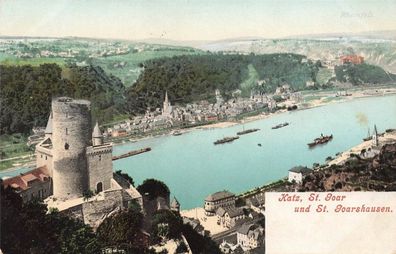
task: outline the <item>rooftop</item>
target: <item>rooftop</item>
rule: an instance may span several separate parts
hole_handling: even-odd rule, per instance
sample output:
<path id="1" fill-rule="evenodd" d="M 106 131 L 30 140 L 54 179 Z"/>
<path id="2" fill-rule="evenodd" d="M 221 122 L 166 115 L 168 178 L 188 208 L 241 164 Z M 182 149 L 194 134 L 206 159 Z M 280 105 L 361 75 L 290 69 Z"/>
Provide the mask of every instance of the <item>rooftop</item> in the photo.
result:
<path id="1" fill-rule="evenodd" d="M 224 190 L 224 191 L 217 192 L 210 195 L 206 197 L 205 201 L 216 201 L 221 200 L 227 198 L 233 197 L 236 195 L 228 191 Z"/>
<path id="2" fill-rule="evenodd" d="M 303 174 L 308 173 L 312 171 L 312 169 L 302 166 L 297 166 L 292 168 L 288 171 L 291 172 L 297 173 L 301 173 Z"/>
<path id="3" fill-rule="evenodd" d="M 33 181 L 38 180 L 42 182 L 49 180 L 49 176 L 50 176 L 49 172 L 46 166 L 43 166 L 27 172 L 18 176 L 17 176 L 3 180 L 3 184 L 5 188 L 6 187 L 10 186 L 13 188 L 18 189 L 25 190 L 30 188 L 29 183 Z"/>

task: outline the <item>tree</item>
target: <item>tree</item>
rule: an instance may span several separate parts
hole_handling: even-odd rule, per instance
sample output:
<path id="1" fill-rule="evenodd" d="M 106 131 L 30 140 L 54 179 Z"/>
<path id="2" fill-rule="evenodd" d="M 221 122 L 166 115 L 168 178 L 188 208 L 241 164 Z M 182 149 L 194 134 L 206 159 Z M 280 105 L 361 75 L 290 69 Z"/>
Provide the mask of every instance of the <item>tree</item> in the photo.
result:
<path id="1" fill-rule="evenodd" d="M 128 209 L 127 211 L 122 211 L 112 216 L 105 219 L 100 225 L 97 230 L 97 234 L 99 242 L 101 243 L 103 247 L 114 246 L 123 249 L 129 249 L 134 248 L 139 246 L 142 235 L 141 230 L 143 215 L 139 212 L 132 209 Z"/>
<path id="2" fill-rule="evenodd" d="M 166 184 L 161 181 L 154 179 L 146 179 L 142 184 L 137 187 L 137 190 L 144 195 L 147 193 L 150 200 L 154 199 L 158 197 L 162 197 L 168 200 L 170 192 L 169 189 Z"/>
<path id="3" fill-rule="evenodd" d="M 96 237 L 91 228 L 81 222 L 61 214 L 55 210 L 47 214 L 47 207 L 43 204 L 35 200 L 31 202 L 24 204 L 19 196 L 9 188 L 5 189 L 1 186 L 1 231 L 0 246 L 4 253 L 64 253 L 98 253 L 100 250 Z"/>
<path id="4" fill-rule="evenodd" d="M 133 186 L 135 186 L 134 183 L 134 182 L 133 178 L 126 173 L 123 173 L 122 170 L 118 170 L 114 172 L 116 173 L 116 174 L 120 176 L 126 180 Z"/>
<path id="5" fill-rule="evenodd" d="M 166 239 L 176 239 L 180 237 L 182 230 L 183 221 L 182 220 L 180 216 L 176 213 L 170 210 L 158 210 L 154 215 L 152 219 L 152 235 L 154 236 L 154 240 L 158 240 L 159 238 Z"/>

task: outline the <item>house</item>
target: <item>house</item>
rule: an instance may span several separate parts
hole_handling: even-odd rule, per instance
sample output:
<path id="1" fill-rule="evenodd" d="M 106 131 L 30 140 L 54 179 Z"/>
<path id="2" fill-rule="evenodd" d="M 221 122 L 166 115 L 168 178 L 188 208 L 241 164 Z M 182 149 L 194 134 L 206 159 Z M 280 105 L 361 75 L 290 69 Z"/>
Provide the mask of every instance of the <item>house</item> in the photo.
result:
<path id="1" fill-rule="evenodd" d="M 265 195 L 263 194 L 259 194 L 247 199 L 246 201 L 246 205 L 250 208 L 257 213 L 264 213 L 265 209 Z"/>
<path id="2" fill-rule="evenodd" d="M 205 211 L 205 215 L 209 216 L 213 216 L 217 213 L 216 212 L 219 207 L 228 208 L 235 208 L 235 201 L 236 199 L 235 194 L 225 190 L 223 191 L 217 192 L 210 195 L 205 198 L 205 202 L 204 207 Z"/>
<path id="3" fill-rule="evenodd" d="M 246 216 L 242 208 L 234 208 L 230 209 L 226 209 L 226 210 L 224 214 L 224 222 L 223 226 L 229 228 L 233 228 L 239 220 L 244 219 Z"/>
<path id="4" fill-rule="evenodd" d="M 195 231 L 203 236 L 207 236 L 209 235 L 209 231 L 205 230 L 203 226 L 201 225 L 199 220 L 197 219 L 185 217 L 183 217 L 183 224 L 189 224 Z"/>
<path id="5" fill-rule="evenodd" d="M 289 182 L 294 182 L 300 184 L 302 183 L 303 177 L 313 171 L 310 169 L 306 167 L 300 166 L 296 166 L 298 167 L 294 167 L 289 170 L 289 174 L 288 179 Z"/>
<path id="6" fill-rule="evenodd" d="M 237 231 L 237 243 L 245 250 L 249 250 L 257 248 L 263 245 L 264 244 L 264 240 L 265 232 L 264 227 L 257 223 L 253 223 L 249 222 L 248 223 L 244 223 Z"/>
<path id="7" fill-rule="evenodd" d="M 52 183 L 48 167 L 45 165 L 35 169 L 14 177 L 3 180 L 3 186 L 6 188 L 11 187 L 15 192 L 19 194 L 24 202 L 28 202 L 34 199 L 44 200 L 46 198 L 52 195 Z"/>
<path id="8" fill-rule="evenodd" d="M 345 55 L 340 57 L 340 60 L 342 64 L 350 63 L 355 64 L 360 64 L 364 63 L 364 57 L 356 55 Z"/>
<path id="9" fill-rule="evenodd" d="M 122 137 L 127 135 L 127 131 L 124 129 L 116 129 L 111 132 L 113 138 L 114 137 Z"/>

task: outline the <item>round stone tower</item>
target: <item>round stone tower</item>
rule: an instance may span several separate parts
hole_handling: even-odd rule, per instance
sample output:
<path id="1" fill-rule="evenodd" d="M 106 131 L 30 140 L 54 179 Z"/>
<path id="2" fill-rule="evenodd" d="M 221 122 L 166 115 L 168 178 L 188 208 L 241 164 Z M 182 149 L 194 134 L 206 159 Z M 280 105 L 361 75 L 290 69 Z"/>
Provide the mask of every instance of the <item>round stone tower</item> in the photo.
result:
<path id="1" fill-rule="evenodd" d="M 90 102 L 85 100 L 76 100 L 66 97 L 60 97 L 52 100 L 52 131 L 53 153 L 53 191 L 54 197 L 61 199 L 69 199 L 83 196 L 83 193 L 88 190 L 88 176 L 86 152 L 86 148 L 91 145 L 92 136 L 90 106 Z"/>

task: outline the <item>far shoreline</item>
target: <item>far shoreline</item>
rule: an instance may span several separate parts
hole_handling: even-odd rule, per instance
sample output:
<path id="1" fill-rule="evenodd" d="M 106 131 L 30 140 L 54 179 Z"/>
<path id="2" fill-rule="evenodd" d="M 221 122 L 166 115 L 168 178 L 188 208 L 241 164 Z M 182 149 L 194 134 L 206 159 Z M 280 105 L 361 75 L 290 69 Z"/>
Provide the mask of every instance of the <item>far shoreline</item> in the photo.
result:
<path id="1" fill-rule="evenodd" d="M 349 102 L 358 99 L 389 96 L 396 95 L 396 87 L 379 86 L 377 87 L 354 88 L 357 90 L 350 91 L 354 93 L 350 96 L 330 97 L 325 94 L 333 94 L 336 92 L 323 90 L 319 91 L 314 91 L 308 94 L 304 94 L 304 97 L 313 96 L 319 96 L 322 98 L 307 102 L 297 103 L 298 107 L 295 111 L 305 110 L 335 104 Z M 187 133 L 187 132 L 199 130 L 218 129 L 225 128 L 270 118 L 270 117 L 293 111 L 288 111 L 284 109 L 275 112 L 266 114 L 262 113 L 252 116 L 248 116 L 239 120 L 231 121 L 220 121 L 213 123 L 203 124 L 203 125 L 184 128 L 172 128 L 164 130 L 160 133 L 156 134 L 151 133 L 138 138 L 134 138 L 130 136 L 123 138 L 117 139 L 116 142 L 109 140 L 109 141 L 114 147 L 131 143 L 135 143 L 144 140 L 172 135 L 172 132 L 176 130 L 180 130 Z M 24 163 L 22 166 L 16 166 L 4 169 L 0 171 L 0 174 L 9 173 L 25 168 L 30 169 L 34 168 L 35 159 L 33 159 Z M 335 100 L 330 98 L 340 98 Z M 329 97 L 331 100 L 326 101 Z M 373 91 L 375 93 L 368 93 Z M 379 91 L 383 92 L 381 95 Z"/>

